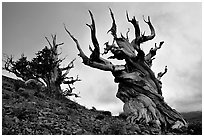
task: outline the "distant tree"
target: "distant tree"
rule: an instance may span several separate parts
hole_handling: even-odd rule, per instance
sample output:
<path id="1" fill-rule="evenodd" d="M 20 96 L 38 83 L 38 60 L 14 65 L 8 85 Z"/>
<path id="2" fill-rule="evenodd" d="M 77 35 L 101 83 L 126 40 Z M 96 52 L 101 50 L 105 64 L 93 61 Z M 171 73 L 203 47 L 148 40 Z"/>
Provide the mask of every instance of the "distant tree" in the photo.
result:
<path id="1" fill-rule="evenodd" d="M 57 44 L 56 39 L 56 35 L 52 36 L 52 44 L 47 37 L 45 37 L 50 47 L 46 46 L 41 50 L 36 53 L 36 57 L 35 57 L 30 61 L 28 61 L 26 56 L 23 53 L 21 56 L 18 60 L 15 61 L 12 55 L 10 56 L 4 54 L 4 64 L 3 69 L 14 74 L 18 77 L 22 78 L 25 82 L 31 79 L 34 79 L 42 83 L 46 83 L 45 87 L 46 86 L 50 94 L 53 95 L 64 94 L 62 95 L 68 96 L 75 95 L 75 98 L 79 96 L 71 91 L 75 88 L 71 86 L 77 81 L 81 80 L 77 77 L 75 80 L 73 77 L 69 77 L 67 76 L 69 72 L 74 66 L 73 62 L 76 60 L 74 59 L 65 67 L 60 67 L 62 62 L 65 58 L 62 59 L 58 56 L 62 53 L 58 53 L 58 47 L 64 44 L 64 43 Z M 66 88 L 63 92 L 60 86 L 62 84 L 67 84 L 69 88 Z"/>

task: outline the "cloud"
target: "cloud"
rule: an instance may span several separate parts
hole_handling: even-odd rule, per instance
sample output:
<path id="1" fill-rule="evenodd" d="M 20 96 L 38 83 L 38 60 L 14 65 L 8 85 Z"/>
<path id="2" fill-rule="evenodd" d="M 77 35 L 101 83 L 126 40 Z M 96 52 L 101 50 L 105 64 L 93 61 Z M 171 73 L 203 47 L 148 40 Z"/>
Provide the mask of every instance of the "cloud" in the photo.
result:
<path id="1" fill-rule="evenodd" d="M 196 94 L 192 96 L 188 97 L 188 100 L 176 100 L 175 103 L 176 105 L 174 106 L 178 111 L 183 112 L 197 111 L 199 111 L 197 110 L 202 111 L 202 103 L 201 105 L 202 99 L 202 94 L 200 93 L 198 94 Z"/>
<path id="2" fill-rule="evenodd" d="M 190 67 L 183 69 L 175 69 L 173 77 L 171 75 L 167 78 L 172 79 L 174 79 L 172 81 L 168 82 L 168 85 L 165 85 L 165 91 L 164 89 L 166 99 L 168 103 L 177 109 L 181 111 L 192 110 L 197 110 L 195 109 L 201 110 L 202 104 L 202 64 L 201 59 L 200 61 L 193 63 L 192 63 Z M 191 106 L 196 106 L 196 108 L 194 107 Z"/>
<path id="3" fill-rule="evenodd" d="M 132 25 L 127 22 L 125 12 L 128 11 L 130 18 L 135 15 L 140 22 L 141 30 L 149 34 L 149 29 L 142 19 L 142 15 L 149 16 L 156 30 L 156 36 L 154 40 L 145 43 L 141 46 L 146 52 L 157 43 L 164 39 L 164 45 L 157 53 L 156 58 L 153 62 L 153 70 L 155 74 L 163 70 L 166 64 L 168 67 L 168 73 L 162 78 L 163 86 L 163 93 L 166 102 L 177 109 L 184 111 L 194 109 L 200 109 L 202 105 L 201 103 L 202 85 L 201 83 L 202 79 L 201 75 L 202 57 L 202 37 L 202 3 L 146 3 L 127 2 L 129 3 L 34 3 L 3 3 L 2 12 L 2 47 L 3 53 L 13 54 L 18 58 L 23 51 L 30 59 L 34 55 L 34 51 L 38 51 L 48 44 L 44 38 L 44 36 L 57 33 L 58 41 L 66 43 L 62 47 L 62 53 L 61 57 L 68 56 L 66 60 L 64 60 L 63 65 L 67 64 L 76 56 L 75 67 L 70 73 L 71 76 L 79 75 L 79 78 L 83 80 L 75 84 L 76 89 L 75 92 L 80 92 L 81 98 L 76 100 L 80 103 L 88 107 L 94 106 L 101 109 L 113 111 L 115 113 L 121 111 L 122 103 L 115 95 L 117 91 L 117 86 L 111 73 L 106 72 L 83 65 L 81 58 L 77 56 L 78 52 L 75 43 L 69 37 L 64 30 L 63 23 L 67 24 L 67 27 L 78 40 L 82 48 L 87 55 L 91 55 L 87 45 L 92 45 L 90 37 L 90 30 L 85 24 L 91 22 L 88 10 L 90 9 L 93 13 L 97 29 L 97 37 L 103 52 L 102 44 L 108 41 L 112 41 L 112 36 L 106 33 L 111 26 L 112 22 L 108 8 L 112 8 L 115 16 L 118 32 L 126 33 L 127 28 L 131 28 L 130 39 L 134 38 L 134 30 Z"/>
<path id="4" fill-rule="evenodd" d="M 111 84 L 106 82 L 106 83 L 104 81 L 104 84 L 105 84 L 107 85 L 102 85 L 105 87 L 103 89 L 99 89 L 98 97 L 97 102 L 100 103 L 105 104 L 116 103 L 118 99 L 117 99 L 115 95 L 116 95 L 117 90 L 114 89 L 117 89 L 116 84 L 111 83 Z"/>

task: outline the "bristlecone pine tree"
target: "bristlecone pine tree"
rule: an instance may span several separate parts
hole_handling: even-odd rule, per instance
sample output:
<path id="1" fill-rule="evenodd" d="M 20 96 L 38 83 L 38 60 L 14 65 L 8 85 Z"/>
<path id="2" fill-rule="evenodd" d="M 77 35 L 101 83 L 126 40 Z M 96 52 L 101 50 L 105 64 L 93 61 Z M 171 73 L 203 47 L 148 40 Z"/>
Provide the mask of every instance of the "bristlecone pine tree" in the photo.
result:
<path id="1" fill-rule="evenodd" d="M 46 83 L 47 84 L 43 86 L 46 86 L 50 95 L 56 96 L 60 95 L 69 96 L 73 95 L 78 98 L 78 95 L 72 92 L 74 88 L 72 85 L 77 81 L 81 80 L 77 77 L 75 80 L 73 77 L 69 77 L 67 76 L 70 70 L 74 67 L 73 63 L 75 59 L 70 62 L 66 67 L 60 67 L 61 62 L 66 58 L 60 59 L 62 58 L 59 58 L 60 53 L 58 53 L 58 47 L 64 44 L 64 43 L 57 44 L 56 39 L 56 35 L 52 35 L 52 43 L 49 41 L 47 37 L 45 37 L 49 45 L 49 47 L 46 46 L 41 50 L 36 53 L 36 57 L 35 57 L 30 61 L 28 61 L 26 55 L 22 54 L 20 59 L 14 61 L 13 56 L 9 56 L 5 54 L 4 63 L 3 69 L 4 69 L 14 74 L 18 77 L 22 78 L 25 82 L 31 80 L 35 80 L 42 83 Z M 68 88 L 67 89 L 63 91 L 60 86 L 62 84 L 67 84 Z"/>
<path id="2" fill-rule="evenodd" d="M 79 56 L 83 59 L 83 63 L 88 66 L 102 70 L 107 71 L 111 71 L 115 78 L 115 82 L 118 83 L 118 91 L 116 96 L 125 103 L 123 108 L 124 112 L 127 116 L 127 120 L 132 123 L 143 123 L 148 124 L 153 123 L 160 129 L 168 130 L 169 129 L 176 128 L 187 127 L 187 123 L 182 117 L 180 113 L 170 107 L 164 100 L 162 93 L 162 84 L 160 80 L 163 75 L 167 72 L 167 67 L 165 67 L 165 71 L 158 74 L 157 78 L 154 73 L 151 69 L 153 57 L 156 55 L 156 51 L 161 48 L 161 47 L 164 42 L 160 42 L 159 46 L 157 48 L 156 43 L 154 48 L 151 48 L 148 54 L 145 54 L 143 50 L 140 48 L 140 44 L 153 39 L 155 36 L 155 30 L 150 20 L 149 15 L 147 21 L 143 18 L 144 22 L 149 26 L 151 33 L 150 35 L 146 35 L 140 31 L 139 23 L 134 16 L 130 21 L 127 11 L 126 13 L 128 22 L 129 22 L 134 26 L 135 32 L 135 37 L 130 43 L 128 36 L 129 28 L 125 38 L 121 33 L 121 37 L 117 37 L 117 28 L 113 13 L 110 8 L 111 19 L 113 20 L 111 29 L 107 32 L 111 32 L 113 39 L 113 43 L 109 45 L 108 42 L 105 43 L 106 47 L 103 54 L 107 54 L 109 51 L 114 55 L 108 58 L 120 60 L 125 60 L 126 64 L 124 65 L 113 65 L 109 60 L 105 59 L 100 56 L 100 49 L 99 44 L 96 37 L 96 29 L 94 19 L 91 11 L 89 11 L 91 18 L 92 24 L 85 24 L 91 29 L 91 37 L 94 48 L 93 50 L 89 47 L 92 53 L 88 58 L 82 50 L 78 41 L 69 31 L 64 24 L 64 27 L 66 31 L 76 44 L 77 48 L 79 52 Z"/>

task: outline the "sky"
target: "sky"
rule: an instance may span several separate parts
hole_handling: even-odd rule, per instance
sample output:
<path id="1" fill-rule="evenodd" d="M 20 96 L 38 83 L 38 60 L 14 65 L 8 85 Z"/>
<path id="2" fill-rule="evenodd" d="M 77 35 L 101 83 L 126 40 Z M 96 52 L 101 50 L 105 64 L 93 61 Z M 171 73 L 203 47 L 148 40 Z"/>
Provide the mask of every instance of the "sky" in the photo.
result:
<path id="1" fill-rule="evenodd" d="M 158 43 L 164 41 L 162 48 L 157 53 L 156 58 L 153 62 L 152 69 L 156 74 L 164 70 L 164 66 L 168 65 L 168 72 L 162 78 L 163 87 L 162 90 L 165 101 L 173 108 L 180 112 L 197 111 L 202 110 L 202 3 L 198 3 L 186 2 L 182 3 L 176 2 L 177 3 L 167 2 L 163 3 L 149 2 L 142 3 L 134 2 L 127 2 L 102 3 L 98 2 L 92 3 L 87 2 L 83 3 L 81 2 L 73 3 L 69 2 L 65 3 L 4 3 L 2 5 L 2 53 L 13 55 L 15 59 L 18 59 L 22 53 L 30 60 L 34 57 L 36 52 L 48 45 L 45 36 L 51 39 L 51 34 L 56 34 L 58 43 L 64 42 L 64 45 L 60 48 L 62 58 L 68 56 L 61 66 L 68 64 L 72 59 L 76 58 L 74 69 L 71 70 L 69 75 L 75 77 L 78 75 L 82 81 L 75 83 L 75 93 L 80 93 L 81 98 L 71 98 L 88 108 L 94 107 L 99 110 L 111 111 L 115 115 L 122 113 L 123 103 L 116 96 L 118 83 L 114 83 L 114 78 L 111 73 L 95 69 L 84 65 L 81 58 L 77 56 L 78 52 L 75 44 L 65 31 L 62 24 L 65 23 L 70 32 L 77 38 L 86 55 L 90 55 L 88 48 L 89 45 L 93 46 L 91 42 L 90 29 L 84 24 L 91 23 L 88 10 L 92 10 L 96 25 L 97 36 L 102 52 L 104 47 L 103 44 L 108 41 L 112 42 L 112 36 L 106 32 L 111 28 L 112 22 L 109 11 L 110 7 L 114 14 L 118 30 L 118 34 L 122 33 L 125 34 L 130 27 L 130 32 L 129 37 L 131 41 L 134 37 L 134 29 L 132 25 L 126 21 L 126 9 L 131 19 L 134 15 L 139 22 L 142 32 L 150 33 L 148 26 L 143 21 L 142 16 L 150 16 L 153 25 L 156 31 L 156 38 L 141 45 L 141 47 L 147 54 L 151 47 L 154 47 L 154 43 Z M 15 76 L 2 70 L 3 75 L 13 77 Z M 118 63 L 123 64 L 125 63 L 111 60 L 114 64 Z"/>

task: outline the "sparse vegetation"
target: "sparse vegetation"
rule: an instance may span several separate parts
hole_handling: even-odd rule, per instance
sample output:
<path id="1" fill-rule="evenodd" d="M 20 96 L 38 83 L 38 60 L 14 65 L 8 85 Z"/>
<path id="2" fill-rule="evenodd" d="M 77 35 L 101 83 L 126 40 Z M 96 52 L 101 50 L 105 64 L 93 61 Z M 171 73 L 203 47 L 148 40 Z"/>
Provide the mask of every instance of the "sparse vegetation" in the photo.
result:
<path id="1" fill-rule="evenodd" d="M 80 135 L 123 135 L 121 134 L 130 135 L 157 134 L 169 134 L 173 135 L 178 134 L 197 134 L 197 135 L 202 133 L 202 125 L 201 121 L 197 121 L 189 124 L 189 128 L 184 132 L 174 132 L 172 131 L 160 132 L 154 127 L 141 124 L 135 124 L 135 125 L 128 123 L 122 115 L 118 116 L 111 116 L 111 113 L 107 111 L 100 111 L 96 109 L 88 109 L 64 97 L 60 99 L 52 98 L 54 97 L 47 96 L 46 92 L 42 91 L 38 91 L 35 89 L 24 88 L 20 87 L 16 91 L 14 85 L 20 85 L 16 83 L 20 81 L 3 76 L 2 85 L 2 134 L 5 135 L 57 135 L 61 134 L 66 135 L 73 135 L 71 134 Z M 19 92 L 20 88 L 25 89 Z"/>

